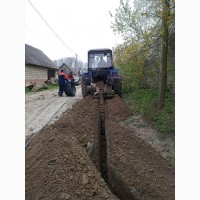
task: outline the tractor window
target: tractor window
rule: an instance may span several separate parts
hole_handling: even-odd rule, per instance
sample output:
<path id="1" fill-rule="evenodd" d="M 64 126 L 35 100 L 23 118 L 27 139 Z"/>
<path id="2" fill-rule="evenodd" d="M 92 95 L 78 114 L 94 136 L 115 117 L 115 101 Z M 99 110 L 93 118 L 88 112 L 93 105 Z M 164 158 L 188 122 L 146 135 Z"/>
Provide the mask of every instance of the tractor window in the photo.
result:
<path id="1" fill-rule="evenodd" d="M 107 54 L 107 66 L 110 67 L 112 66 L 112 62 L 110 54 L 109 57 Z"/>
<path id="2" fill-rule="evenodd" d="M 89 54 L 89 68 L 104 68 L 111 67 L 112 65 L 111 57 L 110 53 L 105 54 L 102 52 L 103 53 L 99 52 L 101 53 L 93 53 Z"/>

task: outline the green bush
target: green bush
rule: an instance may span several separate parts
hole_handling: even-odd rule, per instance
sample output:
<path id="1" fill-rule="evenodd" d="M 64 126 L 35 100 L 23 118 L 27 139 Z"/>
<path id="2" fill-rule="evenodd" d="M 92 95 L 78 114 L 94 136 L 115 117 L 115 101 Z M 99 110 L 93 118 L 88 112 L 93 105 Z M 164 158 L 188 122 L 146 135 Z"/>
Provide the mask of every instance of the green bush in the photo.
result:
<path id="1" fill-rule="evenodd" d="M 132 111 L 132 113 L 139 113 L 155 126 L 160 132 L 165 133 L 170 133 L 175 131 L 175 98 L 168 90 L 166 93 L 165 106 L 164 108 L 160 110 L 157 108 L 158 98 L 158 90 L 156 89 L 140 89 L 128 94 L 125 94 L 124 97 L 125 100 L 128 104 Z"/>
<path id="2" fill-rule="evenodd" d="M 30 93 L 31 92 L 25 85 L 25 93 Z"/>
<path id="3" fill-rule="evenodd" d="M 47 90 L 58 90 L 59 86 L 58 88 L 58 84 L 49 84 L 48 87 L 48 89 L 41 88 L 36 92 Z M 31 93 L 31 92 L 26 86 L 25 89 L 25 93 Z"/>

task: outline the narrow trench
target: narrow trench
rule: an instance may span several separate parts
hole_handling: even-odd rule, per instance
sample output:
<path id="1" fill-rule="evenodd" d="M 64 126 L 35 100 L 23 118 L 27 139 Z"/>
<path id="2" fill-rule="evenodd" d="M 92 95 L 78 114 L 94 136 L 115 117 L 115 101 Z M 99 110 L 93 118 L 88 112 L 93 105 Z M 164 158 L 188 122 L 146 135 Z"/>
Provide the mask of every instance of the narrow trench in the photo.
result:
<path id="1" fill-rule="evenodd" d="M 101 127 L 100 142 L 100 160 L 99 158 L 100 162 L 100 172 L 102 177 L 109 186 L 108 174 L 107 161 L 107 145 L 105 132 L 105 128 L 104 124 L 102 127 L 102 123 L 104 123 L 106 122 L 101 120 Z M 102 129 L 103 126 L 103 131 Z"/>
<path id="2" fill-rule="evenodd" d="M 89 155 L 92 161 L 100 173 L 105 182 L 112 193 L 120 200 L 133 200 L 135 199 L 129 187 L 122 179 L 119 174 L 115 172 L 115 169 L 111 168 L 113 167 L 109 165 L 107 158 L 107 151 L 109 150 L 109 146 L 107 146 L 107 139 L 108 135 L 106 128 L 105 119 L 106 115 L 105 110 L 105 103 L 104 99 L 100 99 L 99 107 L 98 120 L 98 130 L 96 133 L 96 137 L 97 139 L 94 146 L 93 153 L 90 153 Z"/>
<path id="3" fill-rule="evenodd" d="M 117 191 L 115 189 L 115 192 L 111 186 L 111 183 L 109 179 L 108 171 L 107 158 L 107 142 L 106 137 L 105 120 L 105 110 L 104 105 L 106 104 L 101 104 L 100 107 L 100 129 L 99 144 L 99 154 L 100 168 L 100 172 L 102 177 L 105 181 L 111 191 L 118 199 L 123 200 L 125 199 L 120 196 L 122 195 L 118 195 Z M 103 115 L 101 114 L 102 110 L 104 111 Z"/>

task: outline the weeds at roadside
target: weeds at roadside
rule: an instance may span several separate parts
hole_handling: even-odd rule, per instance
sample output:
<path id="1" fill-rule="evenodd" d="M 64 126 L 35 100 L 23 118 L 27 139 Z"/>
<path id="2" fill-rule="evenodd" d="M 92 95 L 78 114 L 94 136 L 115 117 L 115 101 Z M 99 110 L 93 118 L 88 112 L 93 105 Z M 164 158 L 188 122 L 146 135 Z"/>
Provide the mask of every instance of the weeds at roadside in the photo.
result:
<path id="1" fill-rule="evenodd" d="M 25 94 L 30 93 L 32 92 L 28 89 L 29 88 L 25 86 Z"/>
<path id="2" fill-rule="evenodd" d="M 49 84 L 47 89 L 42 88 L 38 89 L 37 93 L 38 92 L 46 90 L 58 90 L 59 86 L 58 88 L 58 85 L 53 84 L 55 85 L 51 84 Z M 25 89 L 25 94 L 30 94 L 31 92 L 26 86 Z"/>
<path id="3" fill-rule="evenodd" d="M 168 90 L 166 93 L 165 106 L 164 108 L 160 110 L 157 108 L 158 94 L 158 90 L 154 89 L 141 89 L 124 95 L 124 99 L 128 105 L 130 109 L 130 115 L 135 114 L 140 114 L 145 118 L 147 122 L 157 129 L 158 131 L 162 133 L 161 138 L 163 137 L 164 139 L 165 134 L 170 133 L 174 133 L 175 131 L 175 97 Z"/>

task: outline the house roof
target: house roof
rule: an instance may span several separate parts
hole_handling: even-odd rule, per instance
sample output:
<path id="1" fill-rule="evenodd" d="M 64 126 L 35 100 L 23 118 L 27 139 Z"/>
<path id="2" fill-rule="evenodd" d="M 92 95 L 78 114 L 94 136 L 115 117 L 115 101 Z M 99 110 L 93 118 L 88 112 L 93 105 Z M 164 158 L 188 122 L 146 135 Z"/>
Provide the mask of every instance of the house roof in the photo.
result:
<path id="1" fill-rule="evenodd" d="M 78 76 L 78 74 L 73 67 L 69 66 L 67 66 L 67 65 L 63 63 L 60 67 L 61 68 L 64 66 L 66 68 L 65 72 L 66 74 L 70 74 L 71 71 L 73 73 L 71 74 Z"/>
<path id="2" fill-rule="evenodd" d="M 40 50 L 36 48 L 29 45 L 25 44 L 25 62 L 26 64 L 30 64 L 44 67 L 58 70 L 59 69 L 45 54 Z"/>

